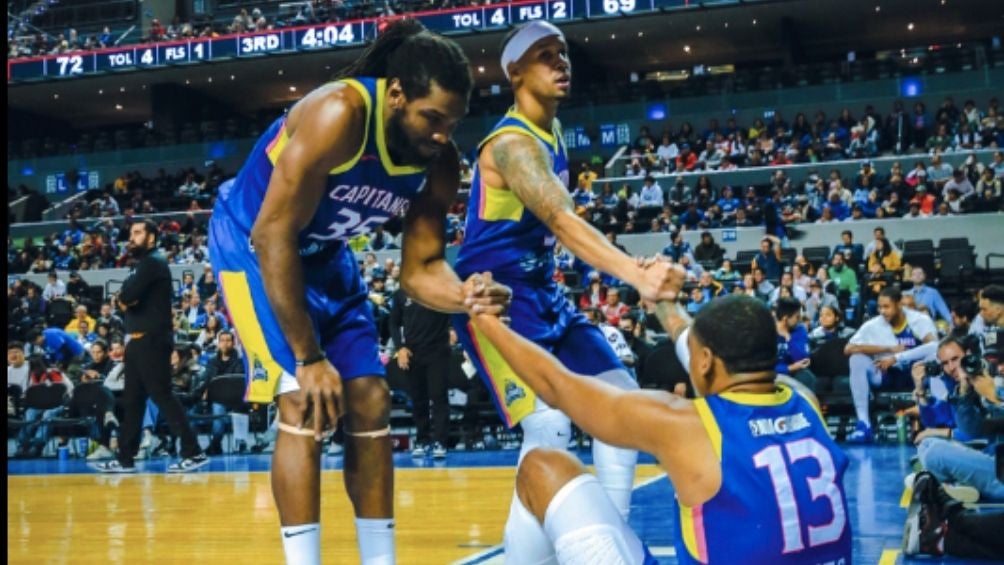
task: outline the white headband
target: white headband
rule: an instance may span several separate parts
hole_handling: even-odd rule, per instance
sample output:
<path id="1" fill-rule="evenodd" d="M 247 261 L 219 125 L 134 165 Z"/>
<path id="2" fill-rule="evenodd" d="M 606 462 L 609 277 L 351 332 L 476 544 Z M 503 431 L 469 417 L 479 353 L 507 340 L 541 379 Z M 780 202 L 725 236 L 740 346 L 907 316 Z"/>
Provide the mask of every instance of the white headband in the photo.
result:
<path id="1" fill-rule="evenodd" d="M 535 20 L 525 26 L 511 38 L 504 49 L 501 58 L 501 65 L 506 78 L 509 79 L 508 65 L 518 61 L 532 45 L 541 39 L 552 36 L 557 36 L 564 41 L 564 35 L 557 27 L 543 20 Z"/>

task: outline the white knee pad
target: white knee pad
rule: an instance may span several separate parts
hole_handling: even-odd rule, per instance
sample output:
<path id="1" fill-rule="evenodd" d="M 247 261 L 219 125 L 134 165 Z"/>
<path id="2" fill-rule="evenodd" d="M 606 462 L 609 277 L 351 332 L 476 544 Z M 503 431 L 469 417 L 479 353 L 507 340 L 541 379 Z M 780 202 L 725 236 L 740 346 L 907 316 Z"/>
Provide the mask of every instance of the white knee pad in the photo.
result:
<path id="1" fill-rule="evenodd" d="M 505 564 L 510 565 L 555 565 L 559 562 L 556 559 L 553 545 L 535 516 L 528 511 L 514 492 L 509 516 L 504 531 Z"/>
<path id="2" fill-rule="evenodd" d="M 552 408 L 546 408 L 532 413 L 524 418 L 521 422 L 523 433 L 523 440 L 519 460 L 521 461 L 525 454 L 534 448 L 539 447 L 566 450 L 571 434 L 571 424 L 569 419 L 564 413 Z"/>
<path id="3" fill-rule="evenodd" d="M 558 562 L 563 564 L 630 565 L 641 564 L 644 560 L 644 547 L 640 540 L 622 518 L 596 479 L 593 475 L 585 474 L 573 479 L 559 490 L 550 503 L 545 514 L 544 531 L 553 542 Z"/>
<path id="4" fill-rule="evenodd" d="M 619 529 L 604 525 L 599 525 L 580 529 L 569 533 L 555 541 L 554 548 L 558 564 L 581 565 L 633 565 L 642 563 L 632 559 L 631 553 Z"/>

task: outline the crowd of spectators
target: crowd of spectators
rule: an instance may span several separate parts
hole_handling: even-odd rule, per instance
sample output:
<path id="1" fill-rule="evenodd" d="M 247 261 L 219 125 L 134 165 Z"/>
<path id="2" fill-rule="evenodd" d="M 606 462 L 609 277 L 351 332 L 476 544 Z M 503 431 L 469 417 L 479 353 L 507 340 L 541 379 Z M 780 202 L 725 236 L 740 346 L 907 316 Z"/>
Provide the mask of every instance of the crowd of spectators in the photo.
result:
<path id="1" fill-rule="evenodd" d="M 888 170 L 878 171 L 871 160 L 862 160 L 855 178 L 845 178 L 837 168 L 809 170 L 803 178 L 793 179 L 783 167 L 773 166 L 769 183 L 734 188 L 726 184 L 716 186 L 714 175 L 678 175 L 667 177 L 646 173 L 637 192 L 627 181 L 615 187 L 613 182 L 598 179 L 588 164 L 583 163 L 572 195 L 579 213 L 604 230 L 623 234 L 672 232 L 686 230 L 763 226 L 773 233 L 804 224 L 820 224 L 870 219 L 931 217 L 983 212 L 999 212 L 1002 208 L 1001 184 L 1004 180 L 1004 155 L 998 150 L 987 163 L 981 162 L 971 153 L 960 167 L 954 168 L 944 162 L 941 153 L 915 158 L 912 163 L 893 162 Z M 668 187 L 661 186 L 658 180 L 669 180 Z"/>
<path id="2" fill-rule="evenodd" d="M 625 176 L 639 177 L 705 170 L 731 170 L 747 167 L 781 166 L 796 163 L 816 163 L 847 159 L 873 158 L 886 153 L 926 153 L 931 154 L 991 148 L 1004 148 L 1004 121 L 997 97 L 989 100 L 984 111 L 974 100 L 966 100 L 960 109 L 952 97 L 946 97 L 934 112 L 929 111 L 922 100 L 914 100 L 912 110 L 898 99 L 884 118 L 870 103 L 858 116 L 845 107 L 838 116 L 829 116 L 820 109 L 811 117 L 800 111 L 791 123 L 778 111 L 766 120 L 758 118 L 751 124 L 740 124 L 735 117 L 729 117 L 723 125 L 719 117 L 710 118 L 706 128 L 699 133 L 689 121 L 676 128 L 668 121 L 656 137 L 648 126 L 642 126 L 624 161 Z"/>
<path id="3" fill-rule="evenodd" d="M 158 18 L 153 18 L 148 28 L 136 38 L 122 37 L 124 29 L 114 32 L 106 25 L 100 33 L 80 34 L 74 27 L 59 33 L 47 33 L 23 20 L 16 23 L 7 22 L 11 39 L 8 49 L 8 59 L 79 52 L 115 46 L 121 43 L 151 43 L 199 38 L 212 38 L 224 35 L 272 30 L 311 24 L 332 23 L 363 18 L 388 17 L 426 11 L 498 3 L 492 0 L 388 0 L 380 2 L 349 0 L 305 0 L 301 2 L 294 2 L 239 9 L 232 18 L 205 14 L 186 21 L 176 15 L 167 25 Z M 236 8 L 237 3 L 229 3 Z"/>

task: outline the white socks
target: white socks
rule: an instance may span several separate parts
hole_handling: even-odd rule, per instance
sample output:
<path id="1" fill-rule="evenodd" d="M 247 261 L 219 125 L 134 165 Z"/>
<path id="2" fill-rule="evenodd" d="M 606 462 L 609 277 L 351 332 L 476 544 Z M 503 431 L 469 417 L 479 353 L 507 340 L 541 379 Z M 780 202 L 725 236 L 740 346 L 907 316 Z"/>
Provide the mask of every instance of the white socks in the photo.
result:
<path id="1" fill-rule="evenodd" d="M 320 565 L 320 523 L 312 523 L 285 527 L 281 527 L 282 541 L 287 565 Z"/>
<path id="2" fill-rule="evenodd" d="M 631 497 L 636 464 L 638 455 L 637 451 L 615 447 L 599 441 L 594 438 L 592 446 L 593 460 L 598 480 L 622 517 L 626 521 L 629 514 Z M 640 387 L 625 370 L 612 370 L 596 375 L 597 379 L 624 390 L 636 390 Z"/>
<path id="3" fill-rule="evenodd" d="M 376 519 L 355 518 L 359 550 L 362 565 L 395 565 L 395 524 L 393 518 Z"/>
<path id="4" fill-rule="evenodd" d="M 592 448 L 594 464 L 599 481 L 622 518 L 626 520 L 629 514 L 635 469 L 638 455 L 637 451 L 614 447 L 599 441 L 594 438 Z"/>
<path id="5" fill-rule="evenodd" d="M 362 565 L 395 565 L 394 525 L 394 519 L 366 519 L 356 518 L 357 536 Z M 287 565 L 321 565 L 320 542 L 320 523 L 312 523 L 285 527 L 281 527 L 283 546 Z"/>

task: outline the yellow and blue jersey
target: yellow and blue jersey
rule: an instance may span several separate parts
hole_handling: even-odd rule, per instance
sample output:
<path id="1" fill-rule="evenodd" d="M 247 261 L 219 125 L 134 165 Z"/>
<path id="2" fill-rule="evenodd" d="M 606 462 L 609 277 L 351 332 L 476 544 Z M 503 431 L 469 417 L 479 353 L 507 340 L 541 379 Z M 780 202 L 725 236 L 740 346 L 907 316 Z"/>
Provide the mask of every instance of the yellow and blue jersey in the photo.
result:
<path id="1" fill-rule="evenodd" d="M 545 286 L 555 286 L 552 277 L 554 269 L 553 251 L 556 239 L 547 226 L 526 207 L 514 193 L 504 187 L 493 187 L 485 184 L 480 169 L 476 166 L 473 175 L 463 245 L 458 253 L 456 268 L 459 275 L 464 278 L 476 272 L 491 271 L 496 280 L 520 282 Z M 497 136 L 508 133 L 527 135 L 540 143 L 546 150 L 552 161 L 552 170 L 566 186 L 569 178 L 568 160 L 559 125 L 556 119 L 551 131 L 545 131 L 513 109 L 506 114 L 479 145 L 479 152 Z"/>
<path id="2" fill-rule="evenodd" d="M 777 392 L 769 395 L 737 393 L 724 393 L 694 400 L 696 408 L 721 464 L 722 481 L 720 489 L 712 498 L 699 506 L 688 507 L 680 503 L 676 532 L 677 557 L 680 563 L 735 563 L 760 564 L 851 563 L 851 528 L 843 485 L 848 459 L 829 436 L 822 418 L 814 405 L 788 387 L 779 386 Z"/>
<path id="3" fill-rule="evenodd" d="M 610 370 L 625 370 L 600 330 L 589 322 L 568 300 L 553 280 L 555 235 L 509 189 L 486 185 L 480 171 L 477 167 L 473 177 L 464 241 L 458 255 L 455 270 L 463 279 L 476 272 L 490 271 L 495 280 L 510 286 L 513 292 L 509 313 L 513 330 L 548 350 L 573 372 L 585 375 L 597 375 Z M 460 342 L 483 378 L 503 421 L 511 427 L 539 408 L 536 394 L 515 373 L 492 344 L 471 325 L 466 315 L 458 314 L 451 317 Z M 559 124 L 555 121 L 550 131 L 544 131 L 514 110 L 510 110 L 479 145 L 479 152 L 498 135 L 509 133 L 529 136 L 544 147 L 551 159 L 553 173 L 567 186 L 568 162 Z"/>
<path id="4" fill-rule="evenodd" d="M 333 168 L 328 175 L 325 193 L 308 225 L 297 236 L 302 263 L 307 312 L 322 349 L 344 380 L 368 376 L 384 376 L 384 369 L 379 359 L 379 342 L 372 313 L 367 302 L 367 288 L 347 241 L 404 212 L 424 187 L 426 170 L 393 164 L 383 135 L 385 79 L 356 78 L 340 81 L 360 94 L 366 105 L 366 128 L 359 149 L 348 161 Z M 254 402 L 270 402 L 276 393 L 285 391 L 283 383 L 295 383 L 295 358 L 269 302 L 258 258 L 250 242 L 250 232 L 258 216 L 276 163 L 288 142 L 285 116 L 275 121 L 261 137 L 237 177 L 221 185 L 209 228 L 209 248 L 213 268 L 245 354 L 248 382 L 247 400 Z"/>
<path id="5" fill-rule="evenodd" d="M 406 212 L 411 202 L 423 189 L 426 177 L 425 168 L 397 165 L 392 162 L 386 143 L 383 122 L 385 79 L 353 78 L 339 81 L 356 90 L 366 103 L 367 125 L 363 142 L 353 157 L 329 171 L 325 194 L 308 226 L 299 233 L 300 256 L 310 256 L 334 245 L 339 245 L 358 235 L 372 231 L 374 227 Z M 233 183 L 225 188 L 221 187 L 214 214 L 224 212 L 239 230 L 249 234 L 258 215 L 275 166 L 289 139 L 284 116 L 277 119 L 262 135 Z"/>

